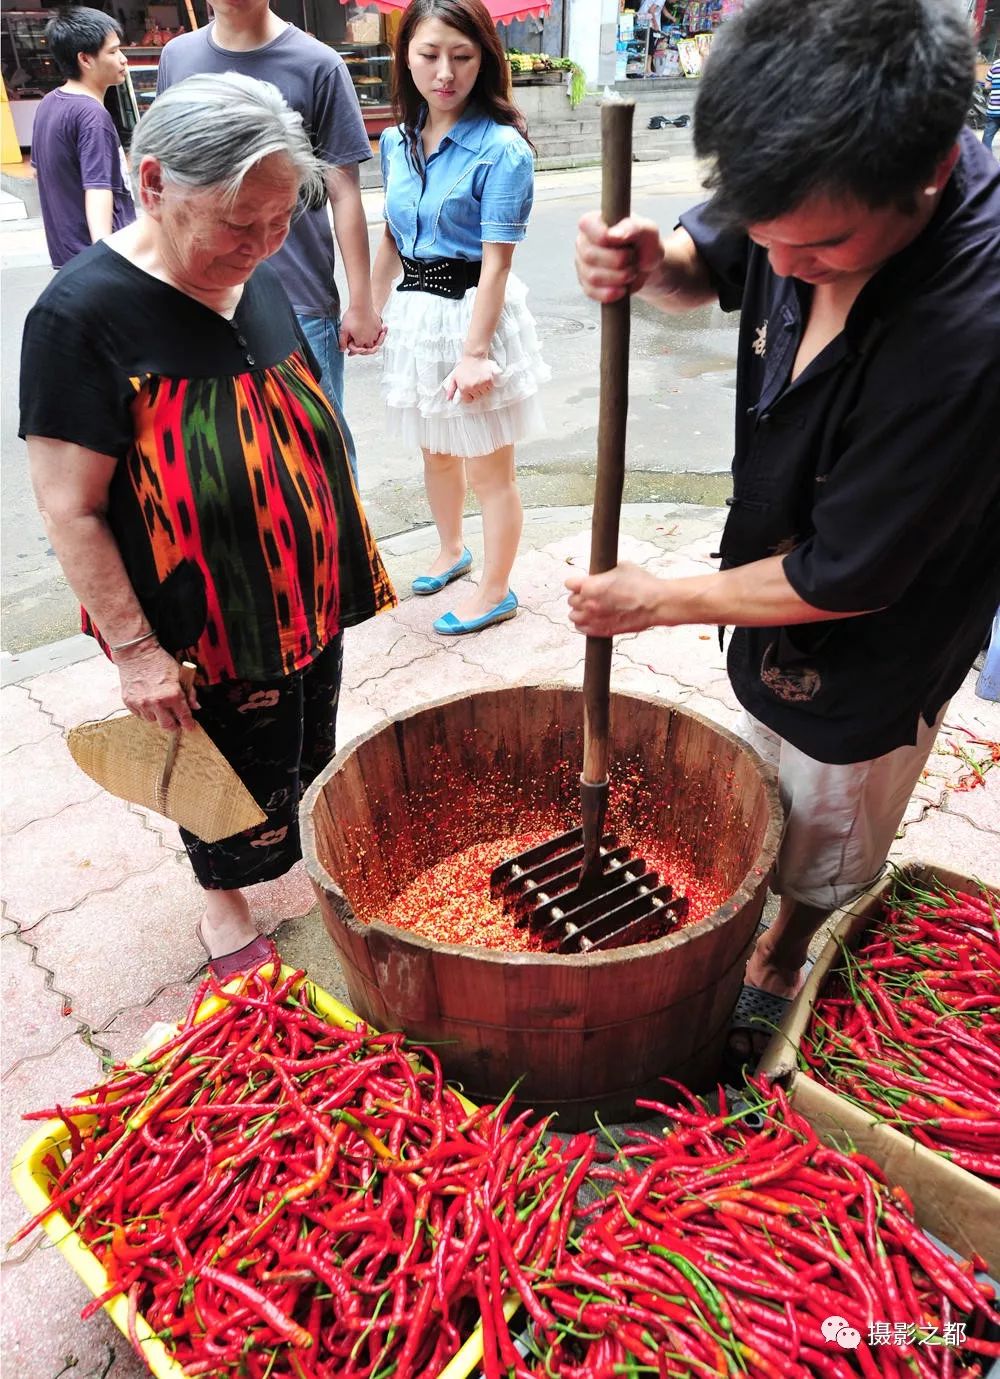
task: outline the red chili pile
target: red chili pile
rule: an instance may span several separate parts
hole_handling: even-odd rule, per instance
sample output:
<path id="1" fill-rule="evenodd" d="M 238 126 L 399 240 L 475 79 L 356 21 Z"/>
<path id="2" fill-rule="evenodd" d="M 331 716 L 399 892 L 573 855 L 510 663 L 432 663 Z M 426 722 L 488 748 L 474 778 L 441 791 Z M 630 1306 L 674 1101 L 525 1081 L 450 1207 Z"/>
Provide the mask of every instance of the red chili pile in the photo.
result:
<path id="1" fill-rule="evenodd" d="M 984 890 L 972 895 L 939 887 L 926 892 L 900 882 L 895 888 L 880 922 L 856 952 L 844 951 L 842 965 L 817 1003 L 800 1048 L 811 1075 L 963 1168 L 1000 1183 L 1000 894 Z"/>
<path id="2" fill-rule="evenodd" d="M 975 1278 L 972 1264 L 957 1264 L 915 1226 L 905 1193 L 888 1191 L 877 1165 L 857 1154 L 845 1155 L 821 1145 L 807 1122 L 790 1108 L 780 1089 L 751 1083 L 756 1105 L 730 1112 L 724 1103 L 711 1115 L 692 1097 L 689 1109 L 639 1102 L 671 1119 L 664 1134 L 634 1133 L 593 1179 L 603 1180 L 603 1198 L 581 1213 L 586 1222 L 562 1261 L 534 1278 L 530 1298 L 529 1355 L 519 1356 L 504 1325 L 486 1328 L 485 1379 L 516 1374 L 517 1379 L 610 1379 L 614 1376 L 676 1376 L 680 1379 L 741 1374 L 751 1379 L 877 1379 L 981 1376 L 984 1357 L 1000 1355 L 1000 1343 L 982 1337 L 1000 1318 L 992 1306 L 993 1287 Z"/>
<path id="3" fill-rule="evenodd" d="M 512 1118 L 510 1097 L 497 1107 L 472 1109 L 445 1085 L 435 1056 L 392 1035 L 340 1029 L 324 1019 L 304 975 L 266 968 L 248 977 L 235 994 L 204 983 L 179 1033 L 136 1066 L 122 1066 L 71 1104 L 28 1117 L 64 1121 L 69 1162 L 50 1154 L 51 1205 L 18 1232 L 19 1240 L 58 1209 L 107 1269 L 111 1286 L 83 1310 L 87 1317 L 118 1292 L 127 1294 L 130 1336 L 142 1355 L 146 1322 L 187 1374 L 212 1379 L 435 1379 L 481 1319 L 484 1379 L 737 1379 L 977 1379 L 988 1357 L 1000 1357 L 1000 1316 L 980 1259 L 956 1263 L 915 1226 L 912 1204 L 868 1158 L 826 1148 L 777 1087 L 751 1082 L 745 1105 L 707 1110 L 681 1086 L 679 1108 L 639 1102 L 670 1122 L 662 1134 L 640 1129 L 598 1161 L 589 1134 L 560 1141 L 528 1110 Z M 585 1182 L 601 1194 L 589 1208 L 577 1204 Z M 510 1324 L 504 1306 L 516 1295 L 523 1318 Z M 220 1008 L 198 1009 L 211 994 Z"/>
<path id="4" fill-rule="evenodd" d="M 72 1105 L 36 1113 L 28 1119 L 63 1119 L 71 1141 L 66 1167 L 50 1156 L 51 1206 L 17 1233 L 20 1240 L 55 1209 L 62 1210 L 108 1272 L 112 1287 L 83 1310 L 86 1317 L 119 1291 L 128 1294 L 130 1337 L 141 1356 L 140 1313 L 190 1377 L 258 1379 L 401 1379 L 437 1375 L 477 1323 L 479 1311 L 501 1310 L 504 1294 L 527 1268 L 541 1275 L 563 1257 L 577 1190 L 592 1163 L 590 1137 L 545 1141 L 546 1122 L 509 1117 L 510 1103 L 472 1111 L 445 1084 L 433 1054 L 408 1047 L 402 1037 L 339 1029 L 317 1014 L 304 976 L 261 969 L 236 994 L 221 991 L 211 979 L 201 987 L 181 1032 L 138 1066 L 120 1066 Z M 222 998 L 222 1009 L 195 1023 L 198 1004 L 210 993 Z"/>
<path id="5" fill-rule="evenodd" d="M 438 863 L 420 875 L 377 915 L 382 921 L 440 943 L 471 944 L 510 952 L 545 951 L 541 938 L 526 926 L 519 926 L 490 895 L 489 881 L 492 870 L 503 860 L 544 842 L 565 827 L 555 818 L 534 829 L 472 845 Z M 672 885 L 675 893 L 688 896 L 689 909 L 683 925 L 696 923 L 722 904 L 729 894 L 721 882 L 695 877 L 688 862 L 662 842 L 642 842 L 637 850 L 664 881 Z"/>

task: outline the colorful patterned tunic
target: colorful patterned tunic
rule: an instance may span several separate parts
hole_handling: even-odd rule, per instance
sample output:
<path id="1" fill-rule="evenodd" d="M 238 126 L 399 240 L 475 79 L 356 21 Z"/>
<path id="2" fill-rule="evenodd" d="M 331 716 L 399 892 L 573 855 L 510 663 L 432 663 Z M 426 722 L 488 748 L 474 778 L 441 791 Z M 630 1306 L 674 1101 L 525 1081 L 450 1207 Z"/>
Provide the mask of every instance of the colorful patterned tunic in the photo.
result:
<path id="1" fill-rule="evenodd" d="M 359 623 L 396 601 L 353 485 L 340 428 L 317 382 L 319 372 L 274 271 L 265 263 L 249 278 L 232 322 L 144 272 L 104 244 L 97 244 L 60 272 L 27 317 L 22 357 L 21 432 L 65 440 L 118 459 L 109 494 L 108 520 L 138 598 L 165 648 L 197 663 L 206 682 L 273 680 L 310 664 L 342 628 Z M 84 610 L 84 630 L 101 636 Z"/>

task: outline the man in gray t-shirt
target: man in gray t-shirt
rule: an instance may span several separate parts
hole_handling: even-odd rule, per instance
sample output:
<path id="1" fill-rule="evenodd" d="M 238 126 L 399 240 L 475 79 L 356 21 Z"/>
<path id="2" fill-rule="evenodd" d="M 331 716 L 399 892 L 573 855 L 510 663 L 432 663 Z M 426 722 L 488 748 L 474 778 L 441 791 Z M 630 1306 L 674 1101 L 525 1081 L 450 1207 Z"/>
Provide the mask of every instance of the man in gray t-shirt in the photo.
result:
<path id="1" fill-rule="evenodd" d="M 350 296 L 349 306 L 342 312 L 334 279 L 334 246 L 327 206 L 302 211 L 293 221 L 287 240 L 272 260 L 323 371 L 322 383 L 344 426 L 352 468 L 357 473 L 353 442 L 343 417 L 343 354 L 373 354 L 385 333 L 371 300 L 368 230 L 360 192 L 359 164 L 372 155 L 352 81 L 340 55 L 274 14 L 265 0 L 213 0 L 214 22 L 205 28 L 170 40 L 160 56 L 157 93 L 194 74 L 234 71 L 273 83 L 302 118 L 318 155 L 328 163 L 327 190 Z"/>

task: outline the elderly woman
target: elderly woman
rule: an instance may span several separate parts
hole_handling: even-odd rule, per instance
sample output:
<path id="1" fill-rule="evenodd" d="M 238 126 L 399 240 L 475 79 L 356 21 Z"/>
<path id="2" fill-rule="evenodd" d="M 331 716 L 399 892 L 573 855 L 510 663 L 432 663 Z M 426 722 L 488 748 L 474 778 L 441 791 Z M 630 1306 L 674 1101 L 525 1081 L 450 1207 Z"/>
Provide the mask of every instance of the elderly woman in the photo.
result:
<path id="1" fill-rule="evenodd" d="M 303 789 L 333 754 L 343 630 L 395 602 L 391 587 L 358 503 L 337 421 L 319 385 L 320 372 L 276 275 L 263 261 L 283 243 L 300 200 L 320 193 L 323 176 L 301 122 L 272 85 L 231 73 L 189 78 L 159 97 L 136 130 L 131 153 L 140 220 L 85 251 L 51 281 L 27 319 L 22 356 L 20 433 L 26 437 L 35 492 L 55 553 L 84 610 L 83 623 L 118 667 L 123 701 L 132 712 L 169 730 L 201 723 L 235 768 L 268 817 L 263 825 L 211 846 L 180 830 L 207 904 L 197 932 L 221 978 L 268 958 L 272 946 L 256 935 L 241 887 L 282 875 L 300 856 L 296 810 Z M 178 679 L 180 658 L 198 664 L 197 688 L 187 696 Z"/>

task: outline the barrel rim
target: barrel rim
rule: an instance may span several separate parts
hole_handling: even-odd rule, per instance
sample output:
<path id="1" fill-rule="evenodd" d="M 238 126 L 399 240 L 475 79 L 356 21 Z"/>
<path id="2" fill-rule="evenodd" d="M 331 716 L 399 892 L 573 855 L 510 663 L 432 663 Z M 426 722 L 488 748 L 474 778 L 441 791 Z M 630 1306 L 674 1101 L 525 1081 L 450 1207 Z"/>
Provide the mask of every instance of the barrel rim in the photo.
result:
<path id="1" fill-rule="evenodd" d="M 785 809 L 781 802 L 776 771 L 746 740 L 708 717 L 675 702 L 630 689 L 611 690 L 612 699 L 631 699 L 684 715 L 708 727 L 749 755 L 757 765 L 768 808 L 768 824 L 757 856 L 768 859 L 764 867 L 750 866 L 737 889 L 726 900 L 698 922 L 658 939 L 591 954 L 555 954 L 492 949 L 473 944 L 442 943 L 380 921 L 359 921 L 347 896 L 318 859 L 313 826 L 313 805 L 331 778 L 367 742 L 397 724 L 470 698 L 529 690 L 549 692 L 570 692 L 582 699 L 582 688 L 565 681 L 518 680 L 504 685 L 454 693 L 390 715 L 343 746 L 307 789 L 298 808 L 302 857 L 311 882 L 338 900 L 344 908 L 340 920 L 360 937 L 379 932 L 398 944 L 400 939 L 415 949 L 448 954 L 469 960 L 535 967 L 611 966 L 635 961 L 637 956 L 664 953 L 701 939 L 720 928 L 755 898 L 771 879 L 785 824 Z"/>

